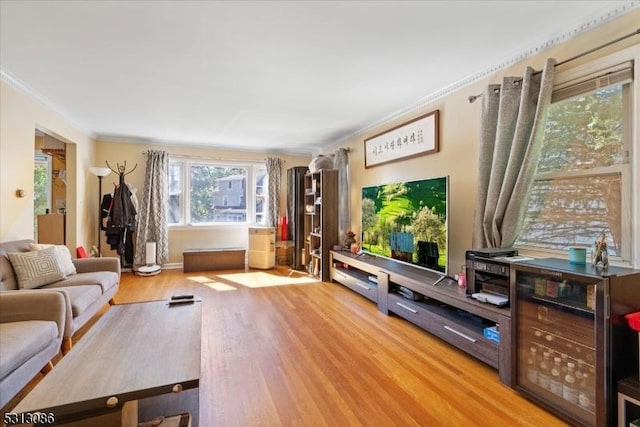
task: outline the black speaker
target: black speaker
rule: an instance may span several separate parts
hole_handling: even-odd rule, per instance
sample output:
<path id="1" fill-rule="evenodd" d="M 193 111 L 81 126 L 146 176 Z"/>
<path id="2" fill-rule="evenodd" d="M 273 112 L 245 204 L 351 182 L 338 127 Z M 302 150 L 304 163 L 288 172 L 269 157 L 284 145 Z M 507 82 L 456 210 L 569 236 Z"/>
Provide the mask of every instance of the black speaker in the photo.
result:
<path id="1" fill-rule="evenodd" d="M 437 243 L 434 242 L 418 241 L 417 248 L 417 252 L 418 264 L 430 267 L 437 267 L 439 256 L 439 251 Z"/>
<path id="2" fill-rule="evenodd" d="M 294 247 L 290 265 L 292 269 L 301 270 L 305 268 L 302 258 L 304 247 L 305 238 L 304 233 L 304 177 L 308 171 L 308 167 L 292 167 L 287 170 L 287 218 L 288 236 L 289 240 L 293 241 Z"/>

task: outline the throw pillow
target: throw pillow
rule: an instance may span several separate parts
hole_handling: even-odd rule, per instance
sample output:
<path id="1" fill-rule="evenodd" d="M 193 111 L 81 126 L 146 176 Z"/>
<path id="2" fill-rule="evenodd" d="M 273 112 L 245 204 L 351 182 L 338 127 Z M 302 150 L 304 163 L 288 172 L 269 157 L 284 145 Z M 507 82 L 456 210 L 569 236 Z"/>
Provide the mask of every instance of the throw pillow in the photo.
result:
<path id="1" fill-rule="evenodd" d="M 64 275 L 60 268 L 56 259 L 55 248 L 52 247 L 42 250 L 18 253 L 9 253 L 7 254 L 15 272 L 18 283 L 19 289 L 32 289 L 40 286 L 58 281 L 64 278 Z"/>
<path id="2" fill-rule="evenodd" d="M 76 274 L 76 270 L 75 266 L 72 261 L 71 254 L 69 250 L 66 246 L 62 245 L 42 244 L 30 243 L 30 250 L 39 250 L 46 249 L 51 247 L 55 248 L 56 259 L 60 268 L 66 277 L 70 275 Z"/>

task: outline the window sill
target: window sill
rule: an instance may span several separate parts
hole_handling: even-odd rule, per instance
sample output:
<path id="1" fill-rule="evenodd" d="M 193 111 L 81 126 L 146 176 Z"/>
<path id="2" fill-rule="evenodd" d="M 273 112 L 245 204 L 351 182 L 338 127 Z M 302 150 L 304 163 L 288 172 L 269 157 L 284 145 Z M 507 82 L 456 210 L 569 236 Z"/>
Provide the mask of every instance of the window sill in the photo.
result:
<path id="1" fill-rule="evenodd" d="M 168 225 L 169 232 L 176 231 L 195 231 L 214 230 L 218 230 L 222 229 L 227 230 L 233 229 L 242 230 L 246 230 L 251 225 L 248 223 L 219 223 L 215 224 L 208 224 L 186 225 Z"/>
<path id="2" fill-rule="evenodd" d="M 536 258 L 555 258 L 568 260 L 569 256 L 568 251 L 563 251 L 547 249 L 547 250 L 538 248 L 516 247 L 514 248 L 518 250 L 518 255 L 521 256 Z M 626 261 L 618 257 L 609 256 L 610 265 L 625 268 L 634 268 L 630 261 Z M 587 249 L 587 263 L 590 264 L 591 256 L 591 249 Z"/>

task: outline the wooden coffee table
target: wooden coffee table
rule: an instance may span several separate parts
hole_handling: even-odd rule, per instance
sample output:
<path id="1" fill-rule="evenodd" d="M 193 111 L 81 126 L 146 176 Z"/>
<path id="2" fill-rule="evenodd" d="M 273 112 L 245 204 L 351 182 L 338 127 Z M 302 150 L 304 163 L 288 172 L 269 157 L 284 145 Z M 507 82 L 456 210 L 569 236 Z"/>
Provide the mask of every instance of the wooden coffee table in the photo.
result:
<path id="1" fill-rule="evenodd" d="M 28 414 L 42 412 L 55 418 L 56 424 L 71 423 L 75 425 L 127 425 L 162 416 L 169 416 L 187 412 L 191 415 L 192 426 L 198 426 L 199 386 L 201 355 L 201 302 L 197 301 L 189 304 L 169 306 L 167 301 L 150 302 L 115 305 L 110 308 L 75 346 L 11 412 Z"/>

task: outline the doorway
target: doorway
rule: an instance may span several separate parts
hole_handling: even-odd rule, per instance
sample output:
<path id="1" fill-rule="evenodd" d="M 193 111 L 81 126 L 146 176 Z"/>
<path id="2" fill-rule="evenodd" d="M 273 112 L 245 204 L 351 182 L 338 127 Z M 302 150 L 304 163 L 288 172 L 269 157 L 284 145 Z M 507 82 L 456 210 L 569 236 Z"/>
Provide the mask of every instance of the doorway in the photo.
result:
<path id="1" fill-rule="evenodd" d="M 35 136 L 34 175 L 34 241 L 42 243 L 65 244 L 66 203 L 67 201 L 66 144 L 56 138 L 36 129 Z"/>

